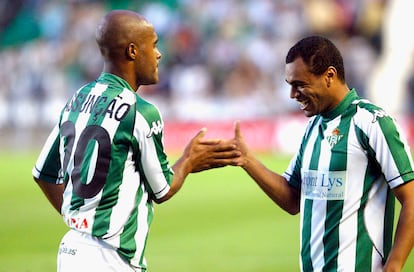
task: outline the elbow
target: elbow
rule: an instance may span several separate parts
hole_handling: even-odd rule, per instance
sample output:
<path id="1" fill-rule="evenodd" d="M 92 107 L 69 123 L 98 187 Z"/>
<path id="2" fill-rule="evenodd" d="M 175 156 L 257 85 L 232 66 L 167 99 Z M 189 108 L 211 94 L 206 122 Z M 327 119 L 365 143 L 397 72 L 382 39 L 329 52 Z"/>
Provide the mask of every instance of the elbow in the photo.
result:
<path id="1" fill-rule="evenodd" d="M 153 200 L 156 204 L 160 204 L 168 200 L 172 197 L 171 190 L 170 190 L 167 194 L 162 197 L 157 199 L 157 198 L 154 197 Z"/>
<path id="2" fill-rule="evenodd" d="M 291 215 L 295 215 L 299 213 L 300 210 L 298 206 L 294 207 L 290 207 L 286 209 L 285 208 L 286 212 L 287 212 Z"/>
<path id="3" fill-rule="evenodd" d="M 274 203 L 278 205 L 283 210 L 291 215 L 295 215 L 299 213 L 300 211 L 300 207 L 299 203 L 296 202 L 298 201 L 288 202 L 283 202 L 278 199 L 273 199 Z"/>
<path id="4" fill-rule="evenodd" d="M 166 201 L 166 199 L 165 201 L 162 197 L 161 199 L 153 199 L 153 200 L 156 204 L 160 204 Z"/>
<path id="5" fill-rule="evenodd" d="M 289 214 L 294 215 L 298 214 L 300 211 L 300 198 L 296 195 L 298 194 L 294 194 L 294 196 L 292 200 L 289 203 L 285 209 Z"/>

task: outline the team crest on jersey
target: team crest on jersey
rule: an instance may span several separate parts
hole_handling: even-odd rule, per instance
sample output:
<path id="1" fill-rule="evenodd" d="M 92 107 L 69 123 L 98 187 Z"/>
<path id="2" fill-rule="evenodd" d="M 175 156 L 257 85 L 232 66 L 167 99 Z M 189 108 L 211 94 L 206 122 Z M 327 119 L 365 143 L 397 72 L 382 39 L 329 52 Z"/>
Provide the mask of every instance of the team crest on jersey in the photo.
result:
<path id="1" fill-rule="evenodd" d="M 157 135 L 163 131 L 163 122 L 159 120 L 155 122 L 152 122 L 152 126 L 149 133 L 146 137 L 149 138 L 153 136 L 153 135 Z"/>
<path id="2" fill-rule="evenodd" d="M 342 139 L 344 135 L 341 135 L 340 132 L 339 128 L 335 128 L 332 132 L 332 134 L 327 136 L 326 139 L 332 149 L 341 139 Z"/>

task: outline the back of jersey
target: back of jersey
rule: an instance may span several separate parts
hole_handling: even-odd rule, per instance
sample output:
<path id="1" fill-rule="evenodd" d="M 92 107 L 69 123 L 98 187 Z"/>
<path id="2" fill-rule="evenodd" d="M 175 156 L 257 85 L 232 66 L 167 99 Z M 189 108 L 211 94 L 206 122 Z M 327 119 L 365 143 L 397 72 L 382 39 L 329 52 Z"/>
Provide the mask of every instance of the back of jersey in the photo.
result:
<path id="1" fill-rule="evenodd" d="M 127 219 L 128 214 L 116 212 L 116 218 L 110 219 L 114 209 L 121 203 L 126 206 L 118 210 L 129 211 L 134 207 L 134 199 L 119 199 L 121 190 L 137 190 L 140 182 L 139 176 L 135 169 L 133 161 L 132 137 L 134 127 L 136 96 L 132 91 L 118 82 L 112 82 L 116 78 L 101 76 L 100 80 L 86 85 L 77 92 L 63 110 L 60 122 L 60 150 L 62 166 L 61 170 L 64 182 L 66 186 L 63 205 L 61 211 L 67 224 L 72 228 L 100 237 L 107 235 L 112 232 L 118 232 Z M 133 184 L 122 184 L 126 180 L 134 180 Z M 127 179 L 124 174 L 136 175 Z"/>

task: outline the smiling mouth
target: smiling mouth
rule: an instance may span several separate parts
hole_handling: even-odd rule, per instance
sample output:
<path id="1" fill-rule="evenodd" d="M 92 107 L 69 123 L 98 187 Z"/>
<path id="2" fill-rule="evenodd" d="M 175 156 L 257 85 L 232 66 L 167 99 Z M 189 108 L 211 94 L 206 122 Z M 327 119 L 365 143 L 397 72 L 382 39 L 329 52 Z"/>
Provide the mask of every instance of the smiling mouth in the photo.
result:
<path id="1" fill-rule="evenodd" d="M 307 101 L 296 101 L 299 103 L 300 107 L 301 110 L 305 110 L 308 106 L 309 105 L 309 101 L 305 100 Z"/>

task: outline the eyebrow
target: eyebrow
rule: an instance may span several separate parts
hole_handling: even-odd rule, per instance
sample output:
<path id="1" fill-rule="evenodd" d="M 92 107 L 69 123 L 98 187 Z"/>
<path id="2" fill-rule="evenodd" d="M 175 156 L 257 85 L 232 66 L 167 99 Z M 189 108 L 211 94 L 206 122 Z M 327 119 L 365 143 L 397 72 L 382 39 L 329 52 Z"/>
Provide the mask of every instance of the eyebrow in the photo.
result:
<path id="1" fill-rule="evenodd" d="M 299 80 L 294 80 L 290 82 L 286 79 L 285 78 L 286 83 L 288 83 L 290 85 L 295 85 L 306 84 L 306 82 Z"/>

